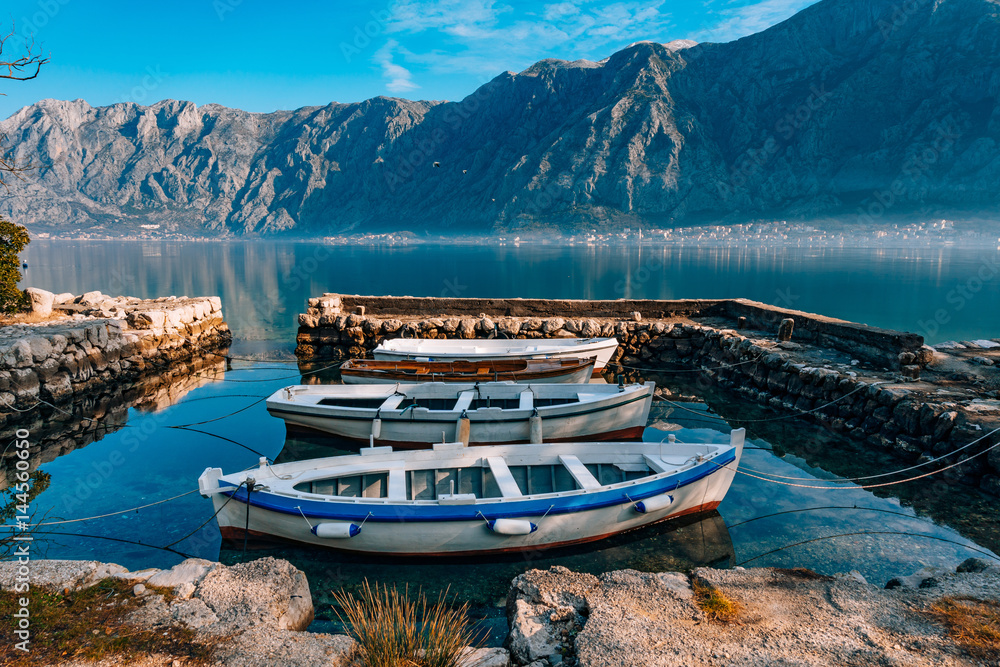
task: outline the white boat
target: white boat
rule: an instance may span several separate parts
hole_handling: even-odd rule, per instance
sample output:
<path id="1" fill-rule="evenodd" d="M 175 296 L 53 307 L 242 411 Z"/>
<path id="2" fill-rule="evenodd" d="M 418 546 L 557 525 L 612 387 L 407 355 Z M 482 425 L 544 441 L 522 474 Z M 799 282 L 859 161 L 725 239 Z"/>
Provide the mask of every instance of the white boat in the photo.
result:
<path id="1" fill-rule="evenodd" d="M 198 479 L 201 495 L 212 498 L 223 538 L 236 539 L 251 536 L 276 538 L 356 552 L 402 556 L 473 555 L 555 547 L 596 540 L 662 520 L 715 509 L 729 489 L 742 453 L 745 433 L 740 429 L 732 431 L 729 444 L 634 443 L 626 442 L 467 447 L 461 443 L 435 444 L 432 450 L 398 452 L 389 447 L 365 448 L 358 454 L 270 465 L 262 458 L 258 468 L 225 476 L 220 468 L 207 468 Z"/>
<path id="2" fill-rule="evenodd" d="M 283 419 L 290 429 L 314 430 L 353 440 L 402 447 L 426 447 L 434 442 L 462 441 L 473 444 L 495 444 L 640 438 L 646 424 L 655 387 L 654 383 L 622 385 L 594 384 L 517 384 L 509 381 L 480 383 L 434 383 L 383 385 L 297 385 L 280 389 L 266 400 L 267 411 L 273 416 Z"/>
<path id="3" fill-rule="evenodd" d="M 373 351 L 375 360 L 396 360 L 445 361 L 449 360 L 571 358 L 595 359 L 595 370 L 600 371 L 608 364 L 618 345 L 617 338 L 509 339 L 458 340 L 454 339 L 409 339 L 400 338 L 382 341 Z"/>
<path id="4" fill-rule="evenodd" d="M 499 359 L 440 361 L 411 361 L 350 359 L 342 363 L 339 369 L 343 384 L 394 384 L 398 383 L 441 382 L 513 381 L 519 383 L 587 383 L 593 375 L 594 359 L 561 358 L 557 359 Z"/>

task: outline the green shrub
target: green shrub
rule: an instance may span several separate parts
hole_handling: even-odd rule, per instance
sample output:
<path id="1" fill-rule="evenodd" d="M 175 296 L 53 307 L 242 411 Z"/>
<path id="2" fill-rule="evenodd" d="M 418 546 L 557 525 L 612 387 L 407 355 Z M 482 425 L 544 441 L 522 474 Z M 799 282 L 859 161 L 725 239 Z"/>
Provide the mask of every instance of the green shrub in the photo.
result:
<path id="1" fill-rule="evenodd" d="M 0 217 L 0 312 L 11 313 L 24 309 L 27 304 L 27 295 L 16 286 L 21 279 L 19 253 L 23 251 L 30 241 L 27 230 L 23 227 Z"/>

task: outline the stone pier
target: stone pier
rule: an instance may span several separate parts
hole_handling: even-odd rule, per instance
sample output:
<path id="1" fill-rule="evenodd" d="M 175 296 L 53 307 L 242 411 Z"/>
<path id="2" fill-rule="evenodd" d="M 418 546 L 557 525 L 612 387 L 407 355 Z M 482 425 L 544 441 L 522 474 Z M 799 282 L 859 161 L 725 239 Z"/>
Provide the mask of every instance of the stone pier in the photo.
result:
<path id="1" fill-rule="evenodd" d="M 81 296 L 59 295 L 53 311 L 56 318 L 35 324 L 14 324 L 0 327 L 0 427 L 7 429 L 26 418 L 24 411 L 38 406 L 40 400 L 57 405 L 66 404 L 112 386 L 132 383 L 151 373 L 164 373 L 173 363 L 188 361 L 209 354 L 220 355 L 231 343 L 231 334 L 224 320 L 219 297 L 167 297 L 145 301 L 134 297 L 108 297 L 95 291 Z"/>
<path id="2" fill-rule="evenodd" d="M 539 338 L 614 336 L 621 343 L 607 371 L 633 377 L 676 369 L 678 365 L 703 370 L 713 381 L 770 408 L 822 424 L 853 439 L 890 452 L 906 462 L 928 461 L 978 440 L 975 444 L 922 470 L 954 465 L 942 478 L 1000 496 L 1000 447 L 988 451 L 1000 438 L 989 433 L 1000 426 L 1000 359 L 1000 341 L 967 341 L 928 347 L 918 334 L 888 330 L 745 300 L 637 300 L 591 301 L 512 299 L 448 299 L 327 294 L 310 300 L 307 312 L 300 315 L 297 354 L 302 362 L 326 362 L 370 356 L 371 350 L 385 339 L 403 337 L 475 339 L 488 337 Z M 791 339 L 778 340 L 781 327 Z"/>

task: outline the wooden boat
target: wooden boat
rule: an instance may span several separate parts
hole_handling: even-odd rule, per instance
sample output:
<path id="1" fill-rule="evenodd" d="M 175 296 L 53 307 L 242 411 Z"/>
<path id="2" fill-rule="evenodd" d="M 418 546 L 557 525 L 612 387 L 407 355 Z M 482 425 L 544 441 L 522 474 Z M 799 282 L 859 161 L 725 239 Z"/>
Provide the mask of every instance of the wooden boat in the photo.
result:
<path id="1" fill-rule="evenodd" d="M 627 442 L 468 447 L 460 443 L 435 444 L 432 450 L 400 452 L 388 447 L 363 448 L 360 454 L 269 465 L 263 457 L 258 468 L 225 476 L 220 468 L 207 468 L 198 479 L 201 495 L 212 498 L 223 537 L 236 540 L 246 535 L 276 538 L 356 552 L 402 556 L 475 555 L 554 547 L 596 540 L 662 520 L 715 509 L 729 489 L 743 449 L 744 429 L 733 430 L 728 444 L 637 443 Z"/>
<path id="2" fill-rule="evenodd" d="M 561 359 L 506 359 L 467 361 L 395 361 L 358 359 L 345 361 L 340 368 L 342 381 L 346 384 L 382 384 L 434 382 L 514 381 L 520 383 L 586 383 L 593 376 L 594 359 Z"/>
<path id="3" fill-rule="evenodd" d="M 625 439 L 641 437 L 652 402 L 654 383 L 622 385 L 580 384 L 518 384 L 512 382 L 436 383 L 385 385 L 296 385 L 279 390 L 267 399 L 266 405 L 270 415 L 283 419 L 288 427 L 314 430 L 367 443 L 372 436 L 377 443 L 401 447 L 426 447 L 433 443 L 459 440 L 473 444 Z"/>
<path id="4" fill-rule="evenodd" d="M 472 340 L 440 339 L 399 339 L 385 340 L 372 351 L 376 360 L 409 360 L 432 361 L 489 359 L 519 359 L 591 358 L 595 360 L 595 370 L 600 371 L 607 365 L 619 343 L 616 338 L 564 339 L 494 339 Z"/>

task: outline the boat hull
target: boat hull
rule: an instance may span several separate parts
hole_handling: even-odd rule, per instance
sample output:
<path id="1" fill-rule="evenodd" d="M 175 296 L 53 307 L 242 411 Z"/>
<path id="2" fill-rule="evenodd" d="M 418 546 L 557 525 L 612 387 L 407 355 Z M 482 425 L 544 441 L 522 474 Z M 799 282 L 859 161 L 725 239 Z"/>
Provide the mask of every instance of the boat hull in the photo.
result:
<path id="1" fill-rule="evenodd" d="M 443 551 L 431 553 L 398 551 L 388 552 L 349 548 L 345 545 L 334 543 L 330 540 L 305 541 L 300 534 L 295 537 L 283 537 L 253 529 L 246 531 L 242 525 L 220 525 L 220 534 L 224 540 L 240 541 L 248 536 L 254 539 L 281 542 L 292 542 L 311 547 L 318 547 L 351 553 L 366 553 L 403 558 L 417 558 L 426 556 L 451 557 L 468 557 L 496 555 L 529 551 L 541 548 L 552 549 L 567 547 L 598 541 L 647 526 L 684 517 L 713 511 L 717 509 L 721 501 L 706 503 L 637 525 L 632 528 L 616 529 L 602 534 L 589 536 L 563 542 L 547 543 L 541 546 L 514 546 L 508 547 L 498 546 L 487 550 L 479 549 L 464 551 Z"/>
<path id="2" fill-rule="evenodd" d="M 274 399 L 267 402 L 269 414 L 285 421 L 288 427 L 320 432 L 350 440 L 367 442 L 374 437 L 376 444 L 409 447 L 461 440 L 458 411 L 418 409 L 406 411 L 346 410 L 329 409 Z M 609 395 L 598 403 L 537 408 L 537 414 L 541 419 L 541 440 L 548 442 L 560 442 L 640 437 L 647 422 L 652 400 L 654 386 L 650 383 L 637 389 Z M 536 410 L 522 410 L 480 409 L 468 411 L 470 445 L 532 442 L 531 419 Z M 373 427 L 376 413 L 380 420 L 378 428 Z"/>
<path id="3" fill-rule="evenodd" d="M 391 446 L 395 449 L 403 450 L 426 449 L 435 443 L 424 441 L 388 441 L 383 439 L 361 438 L 353 438 L 345 436 L 337 436 L 341 439 L 355 443 L 359 446 L 373 444 L 377 446 Z M 645 430 L 645 426 L 640 425 L 586 436 L 588 440 L 601 442 L 623 440 L 640 440 Z M 286 423 L 286 433 L 291 434 L 300 433 L 306 436 L 329 436 L 330 432 Z M 526 444 L 531 441 L 527 439 L 509 441 L 485 442 L 474 440 L 470 441 L 469 446 L 506 445 Z M 545 436 L 545 442 L 552 443 L 562 443 L 579 441 L 580 437 L 572 437 L 552 438 Z M 440 437 L 436 442 L 441 442 Z"/>
<path id="4" fill-rule="evenodd" d="M 539 370 L 509 370 L 510 363 L 488 361 L 468 362 L 466 366 L 478 366 L 488 371 L 485 375 L 478 373 L 479 367 L 462 373 L 459 362 L 427 362 L 423 372 L 407 372 L 394 366 L 409 366 L 416 369 L 421 365 L 417 362 L 387 361 L 363 362 L 356 368 L 349 362 L 341 367 L 341 379 L 344 384 L 391 384 L 421 382 L 442 382 L 465 383 L 485 380 L 492 381 L 504 380 L 519 383 L 552 384 L 567 383 L 587 383 L 594 373 L 593 360 L 568 363 L 575 360 L 568 359 L 561 363 L 540 362 L 547 368 Z M 520 360 L 521 367 L 527 361 L 532 364 L 536 360 Z"/>
<path id="5" fill-rule="evenodd" d="M 581 493 L 572 504 L 547 513 L 547 501 L 507 501 L 460 507 L 425 509 L 399 505 L 368 506 L 359 502 L 328 503 L 322 515 L 313 512 L 306 502 L 264 494 L 255 495 L 248 510 L 245 490 L 214 494 L 213 499 L 220 529 L 226 538 L 243 537 L 247 528 L 250 535 L 271 537 L 350 552 L 400 556 L 447 556 L 496 554 L 552 548 L 589 542 L 673 518 L 715 509 L 723 499 L 731 484 L 740 452 L 739 448 L 732 457 L 716 462 L 705 462 L 682 475 L 671 475 L 633 485 L 629 488 L 603 491 L 621 502 L 609 502 Z M 352 538 L 340 539 L 318 537 L 309 529 L 320 520 L 329 523 L 353 524 L 361 528 Z M 502 517 L 531 522 L 537 529 L 525 535 L 497 534 L 488 527 L 487 520 Z M 668 492 L 674 500 L 667 506 L 653 511 L 639 512 L 630 498 L 654 498 Z M 549 508 L 557 506 L 555 499 Z"/>
<path id="6" fill-rule="evenodd" d="M 375 360 L 442 360 L 523 359 L 567 359 L 572 358 L 595 359 L 595 372 L 602 370 L 610 361 L 618 345 L 617 339 L 527 339 L 471 341 L 408 339 L 395 339 L 387 341 L 373 350 Z"/>

